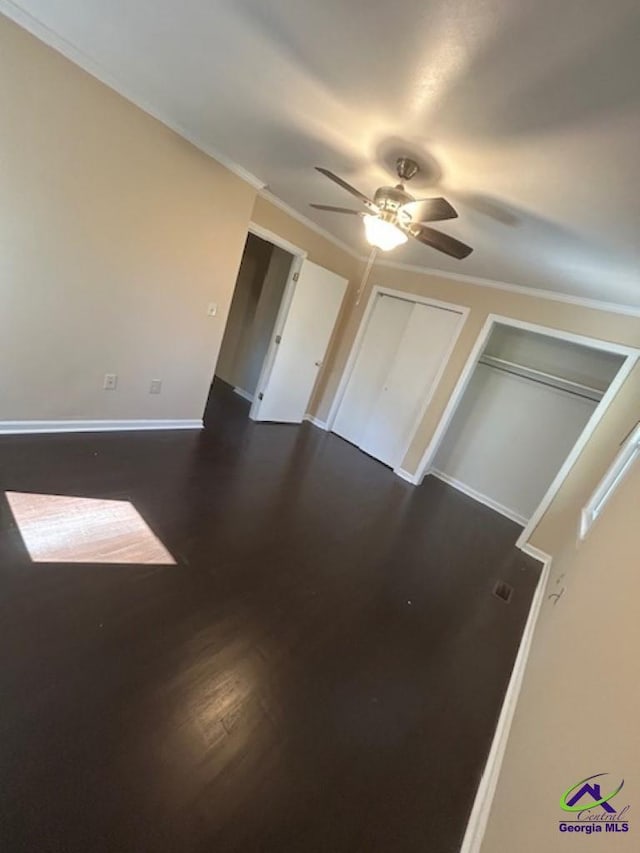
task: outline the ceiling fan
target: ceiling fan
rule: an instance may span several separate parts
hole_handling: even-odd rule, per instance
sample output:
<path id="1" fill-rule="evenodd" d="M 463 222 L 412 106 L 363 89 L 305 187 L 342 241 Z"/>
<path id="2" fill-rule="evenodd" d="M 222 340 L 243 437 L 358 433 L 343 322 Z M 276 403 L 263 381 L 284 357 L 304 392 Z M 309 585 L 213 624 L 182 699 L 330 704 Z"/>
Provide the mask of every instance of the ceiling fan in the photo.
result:
<path id="1" fill-rule="evenodd" d="M 450 236 L 429 227 L 423 223 L 452 219 L 459 216 L 453 206 L 443 198 L 416 199 L 405 190 L 403 183 L 412 179 L 419 170 L 418 164 L 410 158 L 400 156 L 395 166 L 401 183 L 396 186 L 384 186 L 377 189 L 372 200 L 326 168 L 315 167 L 317 171 L 324 175 L 358 199 L 367 212 L 322 204 L 310 204 L 312 208 L 336 213 L 360 216 L 364 222 L 366 238 L 369 244 L 384 251 L 391 250 L 406 242 L 411 237 L 456 259 L 464 259 L 474 250 L 470 247 Z"/>

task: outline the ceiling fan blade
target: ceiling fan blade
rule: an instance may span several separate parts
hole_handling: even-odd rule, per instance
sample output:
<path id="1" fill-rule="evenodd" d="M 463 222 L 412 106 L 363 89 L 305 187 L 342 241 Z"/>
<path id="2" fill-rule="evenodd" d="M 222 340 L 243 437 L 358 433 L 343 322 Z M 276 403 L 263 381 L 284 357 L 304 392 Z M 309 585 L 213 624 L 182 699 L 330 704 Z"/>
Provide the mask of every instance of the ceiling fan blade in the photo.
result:
<path id="1" fill-rule="evenodd" d="M 455 209 L 446 199 L 439 197 L 440 198 L 422 199 L 418 199 L 403 205 L 402 210 L 410 214 L 413 221 L 417 223 L 423 222 L 440 221 L 452 219 L 458 217 L 458 213 Z"/>
<path id="2" fill-rule="evenodd" d="M 360 200 L 363 205 L 374 212 L 378 212 L 378 208 L 371 199 L 353 187 L 341 178 L 325 168 L 316 166 L 316 170 L 327 177 L 351 194 Z"/>
<path id="3" fill-rule="evenodd" d="M 332 212 L 336 213 L 356 215 L 360 216 L 363 215 L 362 212 L 353 209 L 349 209 L 335 206 L 311 203 L 310 206 L 315 209 L 319 210 Z"/>
<path id="4" fill-rule="evenodd" d="M 410 235 L 422 243 L 429 246 L 457 259 L 462 259 L 468 256 L 473 250 L 472 248 L 450 236 L 420 224 L 412 224 L 407 230 Z"/>

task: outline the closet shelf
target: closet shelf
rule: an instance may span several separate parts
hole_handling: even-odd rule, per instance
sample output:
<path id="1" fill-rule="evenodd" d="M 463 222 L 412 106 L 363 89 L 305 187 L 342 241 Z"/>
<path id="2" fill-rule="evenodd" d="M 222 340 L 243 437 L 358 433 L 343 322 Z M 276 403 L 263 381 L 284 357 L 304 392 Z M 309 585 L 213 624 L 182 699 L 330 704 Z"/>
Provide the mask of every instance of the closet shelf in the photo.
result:
<path id="1" fill-rule="evenodd" d="M 536 382 L 581 397 L 598 402 L 602 399 L 604 391 L 529 367 L 490 355 L 484 354 L 479 360 L 480 364 Z"/>

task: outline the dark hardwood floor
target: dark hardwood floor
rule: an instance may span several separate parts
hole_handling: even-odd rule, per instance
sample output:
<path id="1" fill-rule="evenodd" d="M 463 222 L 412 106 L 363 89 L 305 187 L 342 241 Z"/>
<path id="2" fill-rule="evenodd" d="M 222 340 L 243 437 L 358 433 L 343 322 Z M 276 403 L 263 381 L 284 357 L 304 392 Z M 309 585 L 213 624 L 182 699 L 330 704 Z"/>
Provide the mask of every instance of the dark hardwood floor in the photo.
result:
<path id="1" fill-rule="evenodd" d="M 299 427 L 250 423 L 245 402 L 218 385 L 208 407 L 205 431 L 3 437 L 0 441 L 1 526 L 0 531 L 0 848 L 8 853 L 99 853 L 317 853 L 452 853 L 459 848 L 540 568 L 514 548 L 517 526 L 431 477 L 417 490 L 337 437 L 306 424 Z M 130 500 L 178 562 L 176 566 L 32 564 L 4 497 L 5 491 Z M 508 605 L 491 594 L 499 578 L 516 588 Z"/>

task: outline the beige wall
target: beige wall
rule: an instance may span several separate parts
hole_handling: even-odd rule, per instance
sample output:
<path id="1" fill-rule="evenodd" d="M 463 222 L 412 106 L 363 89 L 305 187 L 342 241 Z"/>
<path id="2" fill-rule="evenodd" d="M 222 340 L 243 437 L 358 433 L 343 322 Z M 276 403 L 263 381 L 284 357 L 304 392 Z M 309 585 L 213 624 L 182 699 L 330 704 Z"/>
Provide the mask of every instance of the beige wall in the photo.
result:
<path id="1" fill-rule="evenodd" d="M 200 418 L 215 366 L 250 220 L 304 249 L 310 259 L 346 277 L 351 283 L 336 329 L 337 338 L 349 314 L 362 264 L 354 257 L 257 194 L 254 189 L 148 115 L 0 15 L 0 107 L 4 127 L 0 143 L 0 269 L 3 304 L 0 327 L 4 358 L 0 364 L 0 421 L 19 420 Z M 115 393 L 102 390 L 104 373 L 117 373 L 120 382 Z M 321 395 L 332 369 L 332 354 L 317 383 Z M 162 395 L 148 395 L 150 380 L 162 379 Z M 206 317 L 208 302 L 219 304 L 216 319 Z"/>
<path id="2" fill-rule="evenodd" d="M 402 466 L 409 472 L 415 471 L 436 428 L 483 325 L 491 313 L 626 345 L 640 347 L 640 319 L 533 297 L 496 288 L 481 286 L 437 276 L 375 265 L 359 306 L 354 306 L 344 323 L 341 336 L 332 353 L 331 375 L 325 382 L 323 395 L 317 406 L 318 417 L 326 418 L 370 294 L 375 285 L 391 287 L 404 292 L 426 296 L 469 308 L 470 312 L 451 359 Z M 568 527 L 576 524 L 581 507 L 614 454 L 618 443 L 638 414 L 636 401 L 640 385 L 640 366 L 629 378 L 615 403 L 606 415 L 532 537 L 532 543 L 543 549 L 555 550 Z"/>
<path id="3" fill-rule="evenodd" d="M 2 297 L 0 316 L 0 420 L 201 418 L 213 372 L 255 197 L 255 190 L 153 119 L 4 18 L 0 17 L 0 235 L 0 286 Z M 118 373 L 118 391 L 102 391 L 103 374 Z M 148 395 L 151 379 L 163 380 L 162 395 Z M 218 316 L 212 320 L 205 315 L 208 302 L 218 302 Z"/>
<path id="4" fill-rule="evenodd" d="M 628 836 L 604 834 L 573 838 L 558 833 L 558 821 L 563 817 L 558 802 L 563 791 L 583 777 L 605 771 L 628 780 L 618 802 L 636 804 L 640 793 L 637 770 L 640 756 L 637 722 L 640 717 L 640 693 L 635 686 L 635 663 L 640 641 L 640 621 L 632 604 L 640 595 L 638 511 L 640 504 L 640 464 L 632 472 L 584 542 L 577 546 L 577 531 L 581 509 L 616 454 L 621 441 L 640 416 L 640 364 L 631 373 L 535 531 L 531 542 L 555 557 L 548 592 L 566 590 L 556 606 L 546 595 L 491 815 L 482 853 L 535 853 L 569 849 L 638 850 L 637 827 Z M 380 267 L 374 269 L 363 302 L 349 314 L 333 365 L 335 378 L 340 376 L 372 288 L 376 284 L 469 307 L 470 314 L 455 351 L 403 466 L 410 471 L 415 471 L 488 314 L 492 313 L 640 348 L 640 319 L 421 274 Z M 333 396 L 328 392 L 319 405 L 320 416 L 326 416 Z"/>
<path id="5" fill-rule="evenodd" d="M 376 266 L 359 306 L 354 301 L 365 264 L 255 192 L 250 186 L 106 87 L 5 19 L 0 17 L 0 108 L 4 120 L 0 147 L 0 270 L 3 301 L 0 328 L 4 357 L 0 363 L 0 420 L 42 419 L 200 418 L 214 368 L 250 220 L 305 250 L 310 259 L 349 279 L 350 285 L 309 410 L 323 421 L 327 416 L 373 284 L 380 284 L 470 307 L 470 315 L 440 385 L 403 464 L 407 471 L 415 470 L 489 312 L 640 347 L 640 320 L 434 276 Z M 635 370 L 534 534 L 533 543 L 554 553 L 576 521 L 581 507 L 637 413 L 635 403 L 640 386 L 640 369 Z M 103 374 L 118 373 L 118 391 L 102 391 Z M 163 380 L 162 395 L 147 394 L 151 379 Z M 208 302 L 220 306 L 215 320 L 205 316 Z"/>
<path id="6" fill-rule="evenodd" d="M 363 264 L 262 197 L 240 179 L 4 18 L 0 18 L 0 107 L 3 129 L 0 139 L 0 341 L 0 420 L 47 419 L 200 418 L 213 372 L 250 219 L 306 250 L 310 259 L 349 279 L 350 286 L 311 410 L 322 419 L 327 415 L 368 298 L 354 305 Z M 628 779 L 623 800 L 636 804 L 640 789 L 637 778 L 640 701 L 634 674 L 640 630 L 633 603 L 639 595 L 637 507 L 640 503 L 640 472 L 638 465 L 580 548 L 574 542 L 580 507 L 611 460 L 623 435 L 638 418 L 640 368 L 635 369 L 536 531 L 532 542 L 555 554 L 551 588 L 567 588 L 558 606 L 545 601 L 484 845 L 484 853 L 582 849 L 584 842 L 559 836 L 557 829 L 559 793 L 583 775 L 606 770 Z M 489 312 L 640 347 L 640 320 L 427 275 L 376 267 L 369 282 L 470 307 L 470 315 L 442 381 L 403 465 L 414 471 Z M 637 831 L 614 840 L 616 849 L 637 849 Z M 117 392 L 101 390 L 105 372 L 119 374 Z M 615 849 L 608 836 L 589 838 L 591 849 Z M 163 380 L 161 396 L 148 395 L 150 379 Z M 206 305 L 214 300 L 220 308 L 216 319 L 206 317 Z"/>
<path id="7" fill-rule="evenodd" d="M 640 594 L 638 510 L 640 506 L 640 464 L 636 463 L 582 544 L 577 548 L 574 528 L 568 530 L 565 544 L 554 560 L 548 592 L 565 591 L 556 605 L 545 597 L 481 853 L 527 853 L 579 851 L 635 851 L 639 850 L 640 758 L 640 692 L 637 675 L 640 623 L 636 609 Z M 560 795 L 573 783 L 598 772 L 610 772 L 609 782 L 625 778 L 625 787 L 612 803 L 617 808 L 630 803 L 631 831 L 627 834 L 568 837 L 558 832 Z"/>

